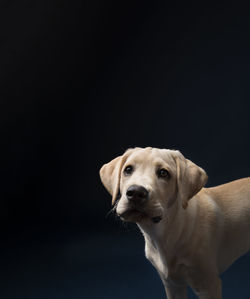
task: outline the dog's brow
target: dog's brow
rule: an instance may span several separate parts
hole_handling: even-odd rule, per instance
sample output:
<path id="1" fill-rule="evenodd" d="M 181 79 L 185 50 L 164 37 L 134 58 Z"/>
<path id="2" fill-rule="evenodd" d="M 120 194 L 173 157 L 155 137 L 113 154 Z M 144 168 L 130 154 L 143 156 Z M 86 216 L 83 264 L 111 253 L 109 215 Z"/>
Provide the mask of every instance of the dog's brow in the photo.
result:
<path id="1" fill-rule="evenodd" d="M 131 157 L 131 158 L 127 160 L 126 165 L 131 164 L 141 164 L 145 161 L 145 157 L 143 157 L 138 155 L 134 157 Z"/>
<path id="2" fill-rule="evenodd" d="M 158 166 L 164 165 L 165 166 L 166 165 L 167 167 L 167 163 L 162 159 L 156 159 L 155 161 L 154 159 L 154 164 Z"/>

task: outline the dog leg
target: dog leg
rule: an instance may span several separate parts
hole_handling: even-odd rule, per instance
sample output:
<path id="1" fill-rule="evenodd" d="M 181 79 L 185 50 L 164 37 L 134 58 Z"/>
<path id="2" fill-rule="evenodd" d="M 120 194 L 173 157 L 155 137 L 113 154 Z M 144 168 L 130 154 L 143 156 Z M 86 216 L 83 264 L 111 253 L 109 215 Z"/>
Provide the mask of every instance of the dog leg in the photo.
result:
<path id="1" fill-rule="evenodd" d="M 220 278 L 214 275 L 207 275 L 205 276 L 200 276 L 202 277 L 195 276 L 191 277 L 189 283 L 194 292 L 198 297 L 200 299 L 222 299 L 221 282 Z"/>
<path id="2" fill-rule="evenodd" d="M 181 284 L 178 282 L 174 280 L 168 278 L 168 279 L 163 281 L 165 289 L 167 295 L 167 299 L 187 299 L 187 289 L 185 284 Z"/>

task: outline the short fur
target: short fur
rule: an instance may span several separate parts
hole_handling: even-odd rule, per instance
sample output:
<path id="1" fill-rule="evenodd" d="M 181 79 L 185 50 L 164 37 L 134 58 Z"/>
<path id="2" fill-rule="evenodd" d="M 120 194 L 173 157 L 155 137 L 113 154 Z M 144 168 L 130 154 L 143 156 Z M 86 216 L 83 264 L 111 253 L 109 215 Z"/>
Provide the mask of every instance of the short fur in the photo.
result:
<path id="1" fill-rule="evenodd" d="M 205 171 L 183 156 L 179 151 L 153 148 L 131 148 L 121 156 L 104 165 L 100 171 L 101 180 L 113 198 L 112 203 L 114 204 L 118 194 L 121 194 L 116 209 L 117 214 L 125 221 L 136 222 L 145 237 L 145 250 L 146 256 L 158 271 L 164 285 L 168 299 L 187 299 L 186 286 L 190 286 L 200 299 L 222 299 L 220 274 L 224 271 L 238 258 L 250 249 L 250 178 L 241 179 L 212 188 L 204 188 L 207 178 Z M 133 204 L 126 198 L 126 190 L 132 185 L 140 185 L 147 189 L 149 193 L 147 202 L 139 206 Z M 171 175 L 167 178 L 158 178 L 157 169 L 165 168 Z M 129 175 L 124 175 L 124 170 L 128 165 L 133 166 L 133 172 Z M 156 224 L 153 219 L 162 219 Z"/>

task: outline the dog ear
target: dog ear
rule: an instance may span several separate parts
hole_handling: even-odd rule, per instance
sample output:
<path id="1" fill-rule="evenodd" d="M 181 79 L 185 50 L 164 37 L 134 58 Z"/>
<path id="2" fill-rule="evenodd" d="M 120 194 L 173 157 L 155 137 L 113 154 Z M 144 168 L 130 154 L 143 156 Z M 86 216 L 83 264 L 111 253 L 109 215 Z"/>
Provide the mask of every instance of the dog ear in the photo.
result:
<path id="1" fill-rule="evenodd" d="M 191 161 L 185 158 L 179 151 L 175 151 L 174 156 L 175 162 L 176 160 L 177 174 L 177 184 L 179 196 L 181 199 L 183 208 L 186 209 L 188 205 L 188 200 L 190 199 L 201 190 L 202 187 L 206 184 L 208 177 L 205 171 L 200 167 Z"/>
<path id="2" fill-rule="evenodd" d="M 120 185 L 121 171 L 124 164 L 131 153 L 139 149 L 140 148 L 131 148 L 133 149 L 128 149 L 123 155 L 118 157 L 114 159 L 108 163 L 103 165 L 100 170 L 100 177 L 102 182 L 104 186 L 107 190 L 112 196 L 112 204 L 113 206 L 119 194 L 120 190 Z"/>

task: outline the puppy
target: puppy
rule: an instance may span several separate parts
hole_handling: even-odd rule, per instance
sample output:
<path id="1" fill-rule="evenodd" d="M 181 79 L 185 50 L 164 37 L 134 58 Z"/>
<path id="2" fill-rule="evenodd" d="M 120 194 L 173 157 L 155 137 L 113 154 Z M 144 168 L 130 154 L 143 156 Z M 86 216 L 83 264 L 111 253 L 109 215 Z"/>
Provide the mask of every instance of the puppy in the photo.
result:
<path id="1" fill-rule="evenodd" d="M 226 270 L 234 261 L 250 249 L 250 178 L 245 178 L 215 187 L 209 188 L 203 188 L 207 180 L 207 176 L 204 170 L 183 156 L 179 151 L 147 147 L 129 149 L 123 155 L 102 166 L 100 173 L 101 181 L 112 196 L 112 203 L 116 208 L 116 212 L 123 221 L 136 222 L 145 237 L 145 255 L 157 270 L 164 285 L 168 299 L 182 299 L 187 298 L 186 288 L 188 284 L 200 299 L 218 299 L 222 298 L 219 274 Z"/>

